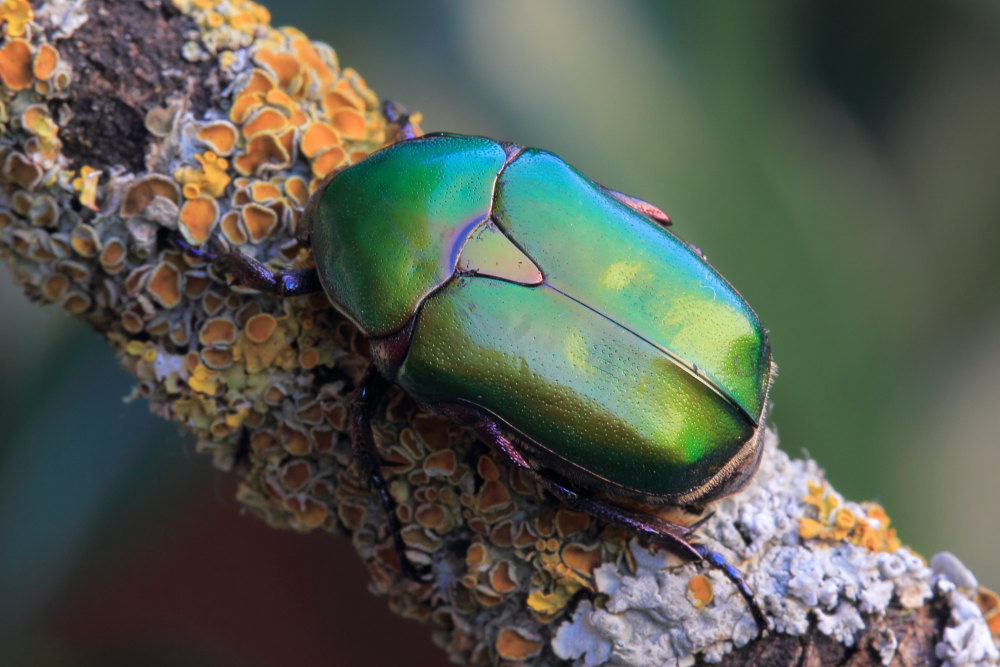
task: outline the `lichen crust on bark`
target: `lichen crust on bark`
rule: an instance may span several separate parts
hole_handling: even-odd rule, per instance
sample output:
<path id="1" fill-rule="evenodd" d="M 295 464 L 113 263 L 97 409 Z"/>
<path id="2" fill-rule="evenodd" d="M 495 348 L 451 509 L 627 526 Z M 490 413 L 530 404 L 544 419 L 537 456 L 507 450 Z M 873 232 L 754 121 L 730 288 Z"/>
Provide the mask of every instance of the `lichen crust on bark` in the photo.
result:
<path id="1" fill-rule="evenodd" d="M 137 381 L 134 396 L 193 434 L 217 467 L 240 474 L 239 500 L 274 527 L 347 533 L 372 574 L 372 590 L 386 595 L 396 613 L 431 623 L 437 642 L 460 663 L 690 664 L 693 660 L 751 662 L 764 651 L 785 650 L 784 637 L 828 651 L 866 651 L 883 665 L 911 653 L 958 663 L 998 660 L 988 621 L 998 625 L 995 602 L 956 561 L 941 556 L 932 569 L 899 543 L 878 505 L 848 503 L 827 486 L 814 462 L 788 460 L 770 435 L 761 471 L 746 492 L 719 503 L 697 536 L 744 571 L 774 627 L 760 639 L 745 603 L 721 574 L 696 564 L 683 564 L 615 527 L 557 503 L 467 432 L 395 390 L 381 409 L 374 430 L 411 559 L 432 569 L 433 581 L 421 584 L 401 577 L 382 507 L 353 469 L 348 435 L 350 397 L 370 359 L 366 341 L 321 295 L 283 300 L 230 285 L 215 267 L 180 246 L 232 248 L 278 267 L 308 268 L 313 258 L 294 237 L 308 196 L 324 178 L 394 140 L 376 96 L 357 72 L 341 66 L 334 51 L 292 28 L 273 29 L 264 7 L 240 0 L 181 0 L 139 3 L 11 0 L 0 6 L 0 253 L 30 298 L 63 307 L 107 339 Z"/>

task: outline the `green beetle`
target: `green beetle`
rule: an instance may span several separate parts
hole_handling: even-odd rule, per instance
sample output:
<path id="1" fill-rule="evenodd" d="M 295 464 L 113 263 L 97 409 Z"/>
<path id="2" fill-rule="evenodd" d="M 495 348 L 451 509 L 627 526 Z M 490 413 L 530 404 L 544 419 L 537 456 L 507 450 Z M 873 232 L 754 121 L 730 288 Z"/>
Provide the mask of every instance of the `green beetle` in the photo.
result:
<path id="1" fill-rule="evenodd" d="M 668 217 L 652 205 L 595 184 L 554 154 L 481 137 L 441 134 L 414 137 L 407 116 L 388 103 L 386 113 L 405 139 L 334 175 L 310 200 L 303 218 L 317 271 L 275 273 L 241 254 L 224 257 L 240 284 L 287 295 L 324 290 L 332 303 L 370 339 L 374 361 L 355 397 L 352 433 L 355 452 L 386 507 L 404 574 L 418 576 L 406 557 L 392 500 L 381 476 L 370 429 L 371 415 L 390 382 L 474 430 L 513 464 L 531 470 L 559 497 L 583 510 L 647 536 L 684 557 L 709 560 L 739 587 L 761 628 L 767 625 L 743 577 L 717 554 L 685 539 L 693 529 L 626 510 L 615 498 L 702 511 L 705 504 L 743 488 L 759 464 L 772 365 L 766 333 L 753 310 L 699 252 L 667 231 Z"/>

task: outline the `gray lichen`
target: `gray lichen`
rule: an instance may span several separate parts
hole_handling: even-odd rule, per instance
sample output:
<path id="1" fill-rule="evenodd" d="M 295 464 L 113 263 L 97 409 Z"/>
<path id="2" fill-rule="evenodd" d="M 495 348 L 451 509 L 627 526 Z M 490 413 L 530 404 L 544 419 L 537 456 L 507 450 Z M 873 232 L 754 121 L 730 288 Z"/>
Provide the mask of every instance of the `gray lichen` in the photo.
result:
<path id="1" fill-rule="evenodd" d="M 806 499 L 818 497 L 816 489 L 822 485 L 822 472 L 812 460 L 792 460 L 776 447 L 776 438 L 771 433 L 760 470 L 747 491 L 717 504 L 715 517 L 700 529 L 700 538 L 743 566 L 777 633 L 804 635 L 813 625 L 822 633 L 849 647 L 870 618 L 884 616 L 891 606 L 918 609 L 936 594 L 947 597 L 952 613 L 936 655 L 947 664 L 997 664 L 999 655 L 982 613 L 973 599 L 977 586 L 974 578 L 952 555 L 936 555 L 931 568 L 905 546 L 889 551 L 875 551 L 848 541 L 802 540 L 800 519 L 815 514 L 817 508 Z M 560 625 L 551 641 L 555 655 L 586 666 L 607 665 L 661 666 L 690 664 L 698 654 L 708 662 L 718 662 L 735 647 L 746 645 L 756 637 L 756 628 L 743 600 L 728 581 L 717 572 L 707 572 L 715 598 L 699 610 L 687 594 L 688 582 L 703 569 L 691 563 L 678 567 L 672 556 L 647 551 L 634 542 L 630 544 L 637 568 L 633 574 L 606 563 L 594 572 L 598 592 L 607 596 L 602 605 L 582 601 L 570 620 Z M 827 490 L 831 510 L 846 509 L 856 517 L 869 515 L 862 506 L 842 501 Z M 895 655 L 896 639 L 889 632 L 880 651 L 883 664 L 889 664 Z"/>

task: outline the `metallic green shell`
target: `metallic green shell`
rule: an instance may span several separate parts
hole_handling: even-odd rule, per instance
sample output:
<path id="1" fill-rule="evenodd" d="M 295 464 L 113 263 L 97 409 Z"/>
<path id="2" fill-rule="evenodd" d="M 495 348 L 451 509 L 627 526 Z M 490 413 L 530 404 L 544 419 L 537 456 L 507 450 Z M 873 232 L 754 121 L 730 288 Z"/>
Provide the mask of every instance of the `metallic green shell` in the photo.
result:
<path id="1" fill-rule="evenodd" d="M 408 351 L 394 380 L 417 398 L 436 404 L 454 402 L 477 406 L 563 460 L 595 477 L 646 495 L 668 498 L 694 497 L 748 454 L 763 414 L 771 370 L 770 353 L 763 328 L 745 301 L 702 257 L 655 222 L 618 201 L 554 155 L 529 148 L 505 165 L 504 147 L 489 139 L 444 135 L 409 141 L 386 149 L 334 178 L 321 198 L 313 225 L 313 245 L 324 286 L 334 303 L 371 336 L 381 336 L 415 323 Z M 533 286 L 469 271 L 470 261 L 461 257 L 463 242 L 489 217 L 496 228 L 473 253 L 476 267 L 508 238 L 526 267 L 536 266 L 545 280 Z M 512 266 L 509 247 L 495 266 Z"/>
<path id="2" fill-rule="evenodd" d="M 490 139 L 474 137 L 443 136 L 399 144 L 378 152 L 334 177 L 322 192 L 311 221 L 311 242 L 321 281 L 330 300 L 369 336 L 381 336 L 401 328 L 411 319 L 424 297 L 452 277 L 462 243 L 473 229 L 489 216 L 496 177 L 506 157 L 502 147 Z"/>

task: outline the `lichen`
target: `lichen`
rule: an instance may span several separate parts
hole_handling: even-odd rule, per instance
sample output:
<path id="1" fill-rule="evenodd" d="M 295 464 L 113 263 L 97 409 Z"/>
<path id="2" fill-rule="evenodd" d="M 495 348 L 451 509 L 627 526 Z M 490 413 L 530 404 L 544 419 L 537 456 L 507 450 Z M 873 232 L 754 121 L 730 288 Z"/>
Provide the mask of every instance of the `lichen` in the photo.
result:
<path id="1" fill-rule="evenodd" d="M 847 646 L 853 646 L 858 633 L 866 627 L 866 619 L 883 617 L 891 608 L 917 609 L 935 595 L 949 595 L 952 611 L 950 626 L 937 650 L 939 658 L 959 665 L 969 658 L 978 664 L 995 664 L 998 656 L 982 612 L 973 601 L 976 581 L 954 558 L 935 557 L 933 570 L 918 556 L 897 542 L 882 511 L 846 502 L 827 487 L 814 461 L 793 460 L 776 448 L 776 438 L 769 434 L 763 463 L 747 490 L 714 506 L 716 516 L 699 530 L 699 537 L 748 572 L 748 580 L 773 624 L 772 632 L 803 636 L 813 628 Z M 606 597 L 601 605 L 586 601 L 556 630 L 551 644 L 557 657 L 579 661 L 584 665 L 677 665 L 698 653 L 708 662 L 719 662 L 728 652 L 753 640 L 758 633 L 746 605 L 728 581 L 715 571 L 704 572 L 696 563 L 679 566 L 670 554 L 651 554 L 634 540 L 630 545 L 637 566 L 633 573 L 606 562 L 595 572 L 597 591 Z M 840 533 L 802 536 L 803 521 L 814 521 L 817 512 L 824 517 L 842 516 L 845 510 L 868 519 L 870 529 L 887 539 L 870 539 L 870 532 L 852 530 L 858 521 L 840 522 Z M 884 665 L 895 655 L 896 640 L 888 636 L 882 649 Z M 705 576 L 711 582 L 712 600 L 691 594 L 692 588 L 702 588 Z"/>
<path id="2" fill-rule="evenodd" d="M 341 66 L 334 51 L 291 28 L 273 29 L 265 8 L 243 0 L 173 0 L 183 39 L 177 63 L 212 63 L 218 93 L 196 114 L 182 93 L 141 111 L 146 154 L 123 156 L 124 164 L 78 164 L 59 125 L 69 121 L 49 109 L 82 82 L 67 56 L 73 33 L 87 22 L 89 2 L 44 2 L 33 11 L 24 0 L 6 0 L 0 7 L 5 37 L 0 53 L 0 252 L 29 296 L 64 308 L 105 336 L 137 383 L 132 397 L 145 399 L 155 413 L 182 425 L 219 467 L 242 475 L 237 499 L 274 527 L 347 533 L 372 574 L 372 586 L 399 614 L 432 623 L 436 640 L 457 663 L 481 664 L 505 660 L 550 664 L 562 656 L 591 664 L 678 660 L 698 653 L 713 661 L 757 635 L 749 610 L 730 582 L 714 570 L 682 563 L 610 525 L 548 499 L 529 474 L 510 467 L 466 431 L 394 390 L 380 411 L 373 429 L 410 558 L 434 572 L 433 582 L 418 583 L 402 577 L 382 505 L 355 472 L 349 439 L 351 395 L 370 359 L 367 343 L 322 295 L 283 300 L 230 284 L 215 265 L 183 247 L 235 249 L 279 268 L 309 268 L 314 259 L 296 239 L 302 208 L 321 180 L 393 140 L 377 98 L 357 72 Z M 814 463 L 788 461 L 770 439 L 761 475 L 744 494 L 721 503 L 697 535 L 747 573 L 777 632 L 801 633 L 812 624 L 848 643 L 864 615 L 878 614 L 891 605 L 918 606 L 934 592 L 954 598 L 952 632 L 942 640 L 942 659 L 995 654 L 962 638 L 984 636 L 964 588 L 933 587 L 929 568 L 899 545 L 881 508 L 846 503 L 826 487 Z"/>

